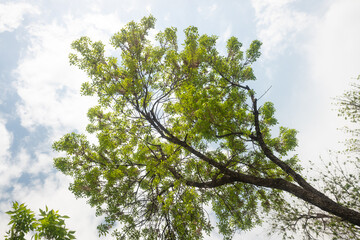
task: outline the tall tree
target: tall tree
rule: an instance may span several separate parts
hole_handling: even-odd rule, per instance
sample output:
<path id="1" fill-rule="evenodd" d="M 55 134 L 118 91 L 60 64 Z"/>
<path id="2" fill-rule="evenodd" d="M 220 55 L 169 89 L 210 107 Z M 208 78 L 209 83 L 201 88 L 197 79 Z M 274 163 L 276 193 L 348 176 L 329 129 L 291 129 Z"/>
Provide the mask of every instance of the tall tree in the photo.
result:
<path id="1" fill-rule="evenodd" d="M 111 38 L 111 45 L 118 51 L 118 58 L 105 56 L 104 45 L 100 42 L 93 42 L 84 36 L 71 45 L 79 54 L 70 54 L 70 62 L 87 72 L 92 81 L 82 84 L 83 95 L 98 95 L 99 104 L 88 111 L 90 122 L 87 128 L 88 133 L 97 135 L 97 143 L 91 143 L 84 134 L 69 133 L 53 144 L 54 150 L 67 152 L 67 156 L 54 159 L 55 166 L 64 173 L 75 178 L 70 188 L 76 196 L 88 198 L 89 205 L 96 207 L 98 215 L 105 215 L 105 221 L 99 228 L 101 234 L 106 234 L 117 222 L 121 223 L 121 231 L 115 229 L 113 233 L 119 239 L 124 236 L 133 239 L 201 239 L 204 233 L 208 233 L 213 229 L 207 211 L 209 205 L 216 215 L 219 231 L 229 240 L 236 230 L 247 230 L 260 223 L 263 215 L 271 210 L 281 211 L 284 205 L 283 190 L 313 205 L 354 225 L 360 225 L 360 213 L 336 202 L 317 190 L 300 175 L 301 167 L 296 156 L 288 156 L 288 152 L 297 146 L 296 131 L 285 127 L 279 127 L 279 136 L 272 136 L 271 132 L 278 123 L 274 116 L 275 110 L 273 103 L 260 101 L 260 97 L 247 85 L 255 78 L 251 65 L 259 58 L 261 42 L 255 40 L 244 53 L 241 48 L 242 44 L 233 36 L 227 42 L 227 53 L 224 57 L 216 49 L 216 36 L 200 35 L 196 26 L 185 29 L 185 43 L 178 47 L 176 28 L 167 28 L 156 36 L 157 43 L 152 45 L 147 36 L 149 30 L 154 27 L 155 19 L 150 16 L 142 19 L 139 23 L 131 22 Z"/>

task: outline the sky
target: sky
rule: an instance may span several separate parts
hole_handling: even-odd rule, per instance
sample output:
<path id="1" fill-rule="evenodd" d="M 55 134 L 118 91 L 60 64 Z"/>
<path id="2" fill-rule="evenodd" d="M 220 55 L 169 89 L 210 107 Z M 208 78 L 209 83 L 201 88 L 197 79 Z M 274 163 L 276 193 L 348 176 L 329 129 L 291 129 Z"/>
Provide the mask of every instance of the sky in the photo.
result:
<path id="1" fill-rule="evenodd" d="M 87 124 L 86 110 L 96 103 L 96 99 L 80 96 L 79 90 L 82 82 L 87 81 L 87 75 L 69 64 L 70 43 L 82 36 L 88 36 L 94 40 L 100 40 L 108 45 L 110 37 L 131 20 L 137 21 L 150 14 L 157 18 L 156 28 L 151 34 L 170 26 L 176 27 L 180 35 L 185 28 L 191 25 L 198 27 L 199 32 L 219 36 L 218 45 L 220 51 L 224 51 L 227 38 L 235 35 L 246 47 L 255 39 L 262 41 L 262 56 L 253 67 L 258 80 L 248 84 L 260 95 L 270 88 L 261 100 L 273 102 L 277 110 L 276 117 L 281 125 L 298 130 L 299 147 L 295 150 L 305 168 L 311 159 L 321 169 L 320 158 L 327 159 L 329 150 L 335 151 L 343 149 L 344 133 L 338 130 L 347 123 L 338 117 L 334 98 L 339 97 L 360 74 L 360 0 L 354 0 L 217 0 L 184 0 L 180 1 L 158 0 L 42 0 L 12 1 L 0 0 L 0 236 L 6 233 L 8 220 L 5 212 L 9 210 L 12 201 L 24 202 L 34 210 L 47 206 L 69 216 L 66 226 L 76 231 L 77 239 L 98 239 L 96 227 L 101 221 L 83 199 L 77 199 L 67 190 L 71 180 L 53 168 L 52 159 L 59 155 L 51 149 L 52 143 L 66 133 L 74 131 L 84 132 Z M 238 233 L 234 239 L 281 239 L 277 236 L 267 237 L 265 228 L 257 228 L 247 233 Z M 222 239 L 215 232 L 208 239 Z"/>

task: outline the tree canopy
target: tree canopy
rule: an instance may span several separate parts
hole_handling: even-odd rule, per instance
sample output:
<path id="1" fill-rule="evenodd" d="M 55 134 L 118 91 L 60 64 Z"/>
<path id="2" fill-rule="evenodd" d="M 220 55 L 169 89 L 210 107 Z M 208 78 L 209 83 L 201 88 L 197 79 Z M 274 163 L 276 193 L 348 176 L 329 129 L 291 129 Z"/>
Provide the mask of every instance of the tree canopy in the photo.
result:
<path id="1" fill-rule="evenodd" d="M 216 48 L 217 36 L 199 35 L 198 28 L 191 26 L 184 30 L 185 39 L 182 45 L 178 44 L 176 28 L 170 27 L 156 35 L 156 44 L 152 44 L 148 36 L 155 23 L 154 17 L 150 16 L 142 19 L 139 23 L 131 22 L 112 37 L 110 41 L 116 52 L 115 57 L 105 53 L 105 44 L 83 37 L 73 42 L 72 46 L 77 52 L 70 55 L 70 62 L 86 72 L 92 80 L 82 85 L 82 94 L 98 96 L 98 104 L 87 111 L 90 122 L 86 132 L 97 136 L 97 141 L 90 141 L 85 134 L 69 133 L 53 144 L 54 150 L 66 152 L 67 156 L 54 159 L 55 166 L 65 174 L 72 176 L 74 180 L 69 189 L 78 197 L 87 198 L 90 205 L 96 208 L 97 214 L 106 216 L 104 223 L 98 227 L 101 234 L 106 234 L 116 225 L 113 235 L 119 239 L 123 237 L 131 239 L 201 239 L 204 233 L 209 234 L 213 227 L 210 221 L 209 211 L 215 212 L 218 230 L 226 239 L 230 239 L 236 230 L 247 230 L 262 222 L 263 215 L 271 211 L 283 212 L 285 204 L 283 190 L 353 225 L 360 226 L 360 213 L 351 208 L 343 206 L 317 190 L 300 175 L 302 169 L 296 155 L 288 154 L 297 146 L 296 131 L 279 125 L 274 115 L 275 109 L 273 102 L 261 102 L 261 97 L 249 85 L 255 78 L 252 65 L 260 56 L 261 42 L 254 40 L 246 51 L 236 37 L 229 38 L 226 46 L 227 52 L 223 56 Z M 271 134 L 276 127 L 279 135 Z"/>

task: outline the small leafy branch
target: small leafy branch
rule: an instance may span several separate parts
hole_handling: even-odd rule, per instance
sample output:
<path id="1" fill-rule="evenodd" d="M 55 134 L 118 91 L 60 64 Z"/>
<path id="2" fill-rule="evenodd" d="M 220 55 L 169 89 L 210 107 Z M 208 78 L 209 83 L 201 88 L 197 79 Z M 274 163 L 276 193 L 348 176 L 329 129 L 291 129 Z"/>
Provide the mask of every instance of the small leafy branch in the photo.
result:
<path id="1" fill-rule="evenodd" d="M 28 208 L 24 203 L 20 204 L 17 202 L 13 202 L 12 211 L 5 212 L 10 216 L 10 221 L 8 225 L 10 225 L 10 229 L 5 236 L 5 240 L 25 240 L 25 236 L 30 233 L 34 234 L 31 239 L 39 240 L 43 239 L 52 240 L 68 240 L 75 239 L 74 235 L 75 231 L 68 230 L 65 223 L 65 219 L 70 218 L 67 216 L 58 214 L 59 211 L 49 210 L 47 205 L 45 210 L 39 209 L 40 214 L 38 219 L 35 215 L 33 211 Z"/>

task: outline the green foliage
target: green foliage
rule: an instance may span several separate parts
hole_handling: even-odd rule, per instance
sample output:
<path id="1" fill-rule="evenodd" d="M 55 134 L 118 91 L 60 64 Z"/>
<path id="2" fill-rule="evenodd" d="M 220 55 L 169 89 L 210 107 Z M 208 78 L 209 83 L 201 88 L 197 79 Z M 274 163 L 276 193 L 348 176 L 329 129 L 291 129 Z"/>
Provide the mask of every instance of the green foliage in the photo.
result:
<path id="1" fill-rule="evenodd" d="M 262 214 L 283 203 L 280 190 L 253 185 L 233 180 L 234 176 L 249 176 L 256 180 L 267 179 L 281 179 L 293 181 L 287 172 L 266 157 L 258 142 L 261 136 L 270 149 L 283 158 L 291 168 L 298 170 L 297 158 L 286 156 L 296 145 L 296 130 L 280 127 L 280 137 L 271 137 L 271 131 L 277 124 L 274 114 L 275 109 L 272 103 L 264 103 L 257 113 L 255 92 L 243 83 L 256 79 L 251 66 L 259 57 L 261 42 L 254 40 L 244 54 L 241 43 L 234 36 L 227 41 L 227 56 L 222 56 L 216 49 L 216 36 L 200 35 L 197 28 L 192 26 L 185 29 L 185 41 L 179 48 L 176 28 L 167 28 L 156 35 L 157 44 L 151 45 L 147 37 L 149 30 L 154 27 L 155 19 L 150 16 L 142 19 L 139 23 L 131 22 L 112 37 L 110 43 L 119 53 L 119 58 L 105 56 L 103 44 L 83 37 L 71 44 L 76 53 L 70 54 L 70 62 L 86 72 L 92 80 L 82 85 L 82 95 L 97 95 L 99 103 L 88 111 L 90 123 L 87 127 L 88 133 L 97 135 L 97 144 L 92 144 L 83 134 L 69 133 L 53 144 L 55 151 L 65 151 L 67 156 L 54 159 L 56 168 L 75 179 L 69 188 L 78 197 L 87 198 L 90 205 L 97 208 L 97 215 L 105 215 L 105 222 L 98 227 L 101 234 L 107 234 L 117 221 L 121 223 L 121 231 L 116 230 L 112 233 L 116 238 L 143 239 L 201 239 L 213 229 L 206 211 L 206 206 L 211 206 L 217 216 L 219 232 L 229 239 L 236 230 L 247 230 L 262 222 Z M 255 129 L 259 123 L 261 133 Z"/>
<path id="2" fill-rule="evenodd" d="M 17 239 L 22 240 L 20 239 L 25 239 L 25 235 L 30 231 L 34 231 L 36 229 L 37 225 L 35 217 L 35 214 L 23 204 L 20 204 L 20 206 L 17 202 L 13 202 L 13 211 L 11 211 L 5 212 L 10 216 L 10 220 L 9 225 L 11 225 L 11 229 L 7 232 L 7 236 L 5 236 L 5 239 L 8 240 Z"/>
<path id="3" fill-rule="evenodd" d="M 51 210 L 49 211 L 47 207 L 45 211 L 40 209 L 40 218 L 36 219 L 34 212 L 27 208 L 25 204 L 20 204 L 17 202 L 13 202 L 13 210 L 6 212 L 10 216 L 10 220 L 9 225 L 11 226 L 5 237 L 5 240 L 25 240 L 25 236 L 29 233 L 34 233 L 32 238 L 36 240 L 46 239 L 51 240 L 68 240 L 75 239 L 74 235 L 75 231 L 71 231 L 66 228 L 65 219 L 70 217 L 66 216 L 62 216 L 58 214 L 58 211 Z"/>

